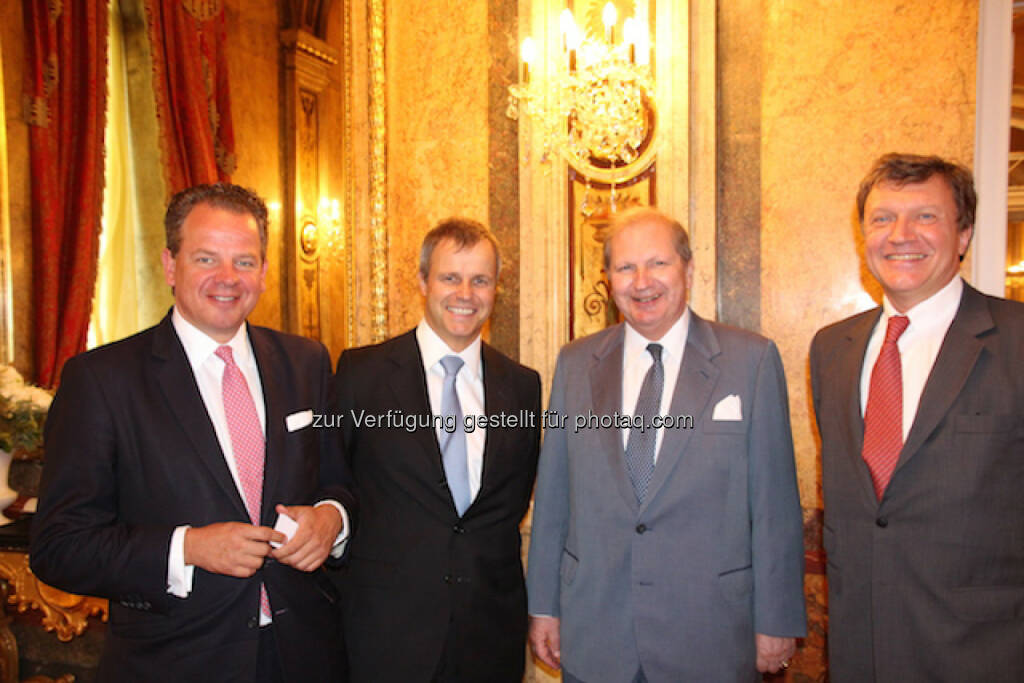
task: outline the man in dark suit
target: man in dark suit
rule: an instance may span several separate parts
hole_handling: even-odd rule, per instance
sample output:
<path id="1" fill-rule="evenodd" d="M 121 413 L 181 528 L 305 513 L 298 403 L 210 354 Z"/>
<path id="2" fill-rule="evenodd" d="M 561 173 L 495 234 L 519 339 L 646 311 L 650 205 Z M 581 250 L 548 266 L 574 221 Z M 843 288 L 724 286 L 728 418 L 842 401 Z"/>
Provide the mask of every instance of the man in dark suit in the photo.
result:
<path id="1" fill-rule="evenodd" d="M 345 351 L 339 359 L 336 380 L 339 392 L 336 414 L 343 427 L 344 447 L 360 501 L 362 526 L 352 541 L 349 567 L 342 578 L 345 632 L 352 680 L 373 683 L 457 682 L 520 683 L 525 665 L 526 600 L 520 555 L 519 524 L 527 508 L 535 475 L 539 444 L 540 377 L 481 341 L 480 333 L 493 308 L 500 264 L 497 243 L 485 226 L 467 219 L 447 219 L 425 236 L 420 254 L 419 285 L 425 300 L 423 319 L 415 329 L 379 345 Z"/>
<path id="2" fill-rule="evenodd" d="M 79 355 L 67 363 L 46 424 L 46 461 L 38 514 L 33 521 L 31 568 L 43 581 L 72 592 L 110 598 L 110 624 L 98 678 L 111 681 L 224 681 L 339 680 L 343 675 L 337 593 L 319 567 L 347 535 L 347 513 L 354 510 L 345 468 L 328 431 L 312 429 L 313 415 L 329 407 L 330 360 L 322 344 L 245 323 L 265 287 L 267 211 L 262 199 L 241 187 L 221 184 L 194 187 L 173 197 L 166 216 L 167 248 L 162 255 L 166 279 L 174 291 L 175 307 L 161 323 L 130 338 Z M 298 524 L 289 530 L 286 517 Z"/>
<path id="3" fill-rule="evenodd" d="M 936 157 L 891 154 L 880 158 L 861 184 L 857 200 L 868 268 L 885 291 L 883 305 L 825 328 L 816 334 L 810 351 L 813 394 L 822 447 L 829 609 L 829 658 L 831 678 L 835 683 L 996 682 L 1024 681 L 1024 335 L 1024 305 L 983 295 L 962 281 L 957 271 L 973 232 L 976 197 L 969 170 Z"/>
<path id="4" fill-rule="evenodd" d="M 778 351 L 772 342 L 754 334 L 701 319 L 686 304 L 694 273 L 687 233 L 678 222 L 650 207 L 618 214 L 605 244 L 605 268 L 614 300 L 626 322 L 566 345 L 559 355 L 549 406 L 565 426 L 547 427 L 540 461 L 528 563 L 530 642 L 536 655 L 549 666 L 562 667 L 563 680 L 608 683 L 738 682 L 759 680 L 759 672 L 783 669 L 805 629 L 802 534 L 785 380 Z"/>

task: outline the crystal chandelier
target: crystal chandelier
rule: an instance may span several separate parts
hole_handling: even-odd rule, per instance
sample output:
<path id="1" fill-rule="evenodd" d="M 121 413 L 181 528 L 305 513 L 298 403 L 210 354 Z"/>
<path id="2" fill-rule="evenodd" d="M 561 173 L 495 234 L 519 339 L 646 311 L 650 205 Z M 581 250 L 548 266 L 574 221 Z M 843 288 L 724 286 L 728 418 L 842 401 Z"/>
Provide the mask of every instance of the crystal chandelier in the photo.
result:
<path id="1" fill-rule="evenodd" d="M 510 87 L 508 115 L 515 120 L 524 113 L 536 128 L 543 146 L 543 161 L 549 161 L 552 154 L 559 154 L 577 169 L 596 167 L 613 169 L 634 163 L 652 139 L 654 131 L 654 79 L 650 64 L 651 44 L 645 25 L 632 16 L 623 21 L 622 40 L 616 41 L 617 10 L 611 1 L 602 10 L 603 36 L 581 32 L 570 9 L 563 10 L 559 20 L 562 46 L 561 60 L 549 65 L 546 78 L 533 78 L 533 68 L 537 61 L 536 43 L 527 37 L 521 47 L 522 69 L 520 82 Z"/>

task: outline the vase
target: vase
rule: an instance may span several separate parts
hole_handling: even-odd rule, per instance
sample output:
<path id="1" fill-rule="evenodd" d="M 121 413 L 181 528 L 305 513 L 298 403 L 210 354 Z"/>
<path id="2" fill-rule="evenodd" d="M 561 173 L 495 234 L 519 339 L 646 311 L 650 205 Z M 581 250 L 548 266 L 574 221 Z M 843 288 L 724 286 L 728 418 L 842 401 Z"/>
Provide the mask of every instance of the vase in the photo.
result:
<path id="1" fill-rule="evenodd" d="M 9 486 L 9 472 L 12 460 L 12 453 L 4 450 L 0 450 L 0 513 L 4 510 L 14 502 L 19 494 Z M 0 523 L 6 523 L 12 521 L 6 517 L 0 514 Z"/>

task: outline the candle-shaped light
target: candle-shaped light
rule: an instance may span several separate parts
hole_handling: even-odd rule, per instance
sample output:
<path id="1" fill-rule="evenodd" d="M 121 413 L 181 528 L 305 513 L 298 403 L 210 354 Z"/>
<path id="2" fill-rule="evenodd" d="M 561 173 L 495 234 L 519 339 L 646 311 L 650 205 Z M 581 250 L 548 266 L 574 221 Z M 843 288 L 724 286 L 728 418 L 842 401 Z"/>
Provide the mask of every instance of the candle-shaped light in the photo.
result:
<path id="1" fill-rule="evenodd" d="M 602 20 L 605 27 L 606 39 L 609 44 L 614 43 L 614 26 L 617 20 L 617 12 L 613 3 L 609 1 L 604 7 L 602 13 Z"/>
<path id="2" fill-rule="evenodd" d="M 568 30 L 566 34 L 566 42 L 569 53 L 569 69 L 571 73 L 576 72 L 578 49 L 579 51 L 583 38 L 582 33 L 573 19 L 568 26 Z"/>
<path id="3" fill-rule="evenodd" d="M 575 23 L 574 18 L 570 9 L 564 8 L 559 17 L 559 24 L 563 50 L 566 52 L 570 49 L 569 44 L 569 35 L 575 28 Z"/>
<path id="4" fill-rule="evenodd" d="M 631 64 L 636 64 L 636 48 L 638 36 L 638 29 L 635 17 L 629 17 L 624 20 L 623 33 L 624 40 L 628 47 L 629 59 Z"/>
<path id="5" fill-rule="evenodd" d="M 529 84 L 530 80 L 530 69 L 531 63 L 536 59 L 536 47 L 534 42 L 531 37 L 526 37 L 521 44 L 521 58 L 523 62 L 523 73 L 522 80 L 524 84 Z"/>

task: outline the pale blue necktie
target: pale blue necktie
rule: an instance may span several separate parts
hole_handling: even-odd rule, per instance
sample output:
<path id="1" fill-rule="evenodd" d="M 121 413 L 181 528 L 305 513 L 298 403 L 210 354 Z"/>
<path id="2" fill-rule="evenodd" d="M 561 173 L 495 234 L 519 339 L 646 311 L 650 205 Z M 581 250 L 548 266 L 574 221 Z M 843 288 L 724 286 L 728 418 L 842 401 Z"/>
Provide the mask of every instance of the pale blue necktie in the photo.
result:
<path id="1" fill-rule="evenodd" d="M 660 411 L 664 380 L 664 368 L 661 357 L 662 349 L 661 344 L 651 343 L 647 347 L 653 358 L 653 363 L 645 375 L 633 415 L 643 417 L 645 429 L 630 429 L 625 452 L 628 470 L 638 502 L 643 502 L 653 475 L 656 440 L 656 431 L 651 425 L 651 419 Z"/>
<path id="2" fill-rule="evenodd" d="M 441 405 L 441 413 L 446 419 L 445 427 L 449 426 L 449 419 L 454 421 L 454 431 L 443 430 L 440 445 L 442 455 L 442 462 L 449 488 L 460 518 L 471 503 L 467 455 L 466 435 L 462 425 L 463 415 L 461 406 L 455 387 L 457 375 L 464 362 L 459 356 L 449 355 L 442 358 L 440 362 L 445 371 Z"/>

